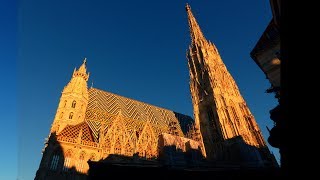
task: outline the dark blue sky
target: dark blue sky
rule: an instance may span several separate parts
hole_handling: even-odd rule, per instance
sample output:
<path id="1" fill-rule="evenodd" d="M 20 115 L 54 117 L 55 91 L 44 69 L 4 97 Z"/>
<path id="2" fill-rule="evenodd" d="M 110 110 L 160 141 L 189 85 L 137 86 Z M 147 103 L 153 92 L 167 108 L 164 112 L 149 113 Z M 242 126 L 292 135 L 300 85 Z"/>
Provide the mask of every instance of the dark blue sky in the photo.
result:
<path id="1" fill-rule="evenodd" d="M 0 92 L 1 96 L 0 111 L 0 119 L 1 123 L 0 128 L 0 136 L 1 146 L 0 151 L 1 157 L 0 170 L 0 179 L 16 179 L 17 175 L 17 155 L 18 151 L 17 146 L 18 146 L 17 127 L 17 82 L 16 78 L 17 78 L 16 68 L 17 62 L 17 20 L 16 22 L 17 14 L 17 4 L 15 1 L 11 1 L 1 1 L 0 6 L 0 63 L 0 79 L 1 85 Z"/>
<path id="2" fill-rule="evenodd" d="M 8 26 L 0 29 L 2 41 L 0 52 L 3 60 L 1 66 L 3 87 L 0 91 L 5 91 L 3 101 L 10 110 L 1 109 L 1 119 L 6 120 L 6 126 L 1 128 L 1 138 L 5 138 L 9 145 L 15 148 L 2 148 L 1 151 L 8 151 L 2 161 L 9 163 L 0 169 L 5 170 L 2 175 L 6 179 L 33 179 L 40 162 L 44 139 L 48 135 L 56 110 L 62 89 L 70 80 L 74 67 L 80 66 L 85 56 L 90 74 L 89 85 L 107 91 L 193 116 L 191 100 L 189 89 L 189 77 L 186 56 L 186 50 L 190 42 L 189 32 L 184 3 L 189 2 L 193 12 L 200 25 L 205 36 L 216 45 L 228 69 L 236 81 L 244 98 L 262 130 L 264 137 L 269 137 L 265 126 L 273 127 L 272 122 L 269 118 L 269 110 L 276 106 L 277 102 L 273 94 L 263 93 L 270 85 L 262 72 L 250 57 L 250 52 L 268 24 L 272 17 L 269 1 L 239 1 L 235 0 L 223 1 L 202 0 L 194 1 L 180 1 L 164 0 L 155 2 L 145 0 L 127 1 L 123 0 L 113 1 L 97 0 L 93 1 L 85 0 L 72 1 L 60 0 L 49 1 L 37 0 L 22 0 L 17 4 L 11 1 L 1 8 L 0 17 Z M 270 148 L 277 158 L 279 160 L 278 149 Z M 16 150 L 18 141 L 19 152 Z"/>

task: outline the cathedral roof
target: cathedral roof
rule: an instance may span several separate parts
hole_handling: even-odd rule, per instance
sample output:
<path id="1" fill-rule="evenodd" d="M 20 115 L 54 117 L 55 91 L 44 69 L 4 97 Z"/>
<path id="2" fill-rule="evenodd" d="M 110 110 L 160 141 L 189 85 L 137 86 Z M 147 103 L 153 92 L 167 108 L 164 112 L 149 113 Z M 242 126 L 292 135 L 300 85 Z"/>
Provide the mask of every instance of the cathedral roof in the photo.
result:
<path id="1" fill-rule="evenodd" d="M 95 142 L 92 131 L 88 124 L 85 122 L 75 125 L 67 125 L 58 135 L 58 137 L 62 137 L 70 139 L 74 140 L 73 141 L 77 139 L 77 138 L 81 138 L 81 140 L 91 142 Z"/>
<path id="2" fill-rule="evenodd" d="M 131 137 L 136 135 L 136 133 L 141 134 L 144 127 L 148 124 L 150 124 L 156 136 L 165 133 L 170 133 L 170 129 L 172 125 L 176 127 L 173 128 L 178 136 L 185 137 L 192 125 L 194 121 L 190 116 L 184 115 L 170 110 L 155 106 L 108 92 L 94 88 L 90 88 L 88 91 L 89 95 L 89 99 L 84 122 L 76 125 L 68 125 L 60 132 L 58 136 L 66 138 L 73 142 L 81 135 L 81 140 L 99 143 L 99 137 L 101 133 L 106 134 L 108 130 L 116 122 L 117 118 L 121 120 L 121 124 L 126 130 Z"/>
<path id="3" fill-rule="evenodd" d="M 101 123 L 104 123 L 105 130 L 110 127 L 115 118 L 120 114 L 121 114 L 124 123 L 130 134 L 132 134 L 134 130 L 141 131 L 147 121 L 149 121 L 156 133 L 159 135 L 164 132 L 168 133 L 169 125 L 170 122 L 176 122 L 176 128 L 180 136 L 185 136 L 191 125 L 194 121 L 190 116 L 184 115 L 170 110 L 155 106 L 108 92 L 94 88 L 90 88 L 88 92 L 89 92 L 89 100 L 85 118 L 97 138 L 98 134 L 101 127 Z"/>

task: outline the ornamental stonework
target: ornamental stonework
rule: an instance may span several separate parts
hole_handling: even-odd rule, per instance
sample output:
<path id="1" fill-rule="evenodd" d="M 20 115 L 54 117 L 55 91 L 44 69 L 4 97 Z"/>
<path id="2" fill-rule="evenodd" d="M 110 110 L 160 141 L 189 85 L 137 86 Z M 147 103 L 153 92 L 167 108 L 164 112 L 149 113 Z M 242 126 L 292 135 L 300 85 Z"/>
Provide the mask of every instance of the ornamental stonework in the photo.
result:
<path id="1" fill-rule="evenodd" d="M 40 165 L 35 179 L 71 179 L 77 177 L 77 179 L 86 179 L 89 169 L 88 162 L 109 161 L 115 163 L 124 162 L 144 165 L 151 164 L 165 165 L 169 167 L 201 167 L 209 167 L 215 164 L 237 164 L 241 166 L 252 166 L 256 167 L 275 166 L 275 159 L 270 153 L 255 119 L 242 96 L 236 83 L 224 64 L 215 45 L 206 39 L 192 13 L 189 4 L 186 8 L 190 30 L 191 40 L 187 56 L 190 78 L 190 90 L 195 118 L 166 109 L 128 98 L 96 88 L 88 88 L 87 83 L 89 76 L 87 72 L 86 58 L 80 67 L 74 69 L 71 80 L 63 89 L 54 119 L 51 127 L 49 136 L 46 140 Z"/>

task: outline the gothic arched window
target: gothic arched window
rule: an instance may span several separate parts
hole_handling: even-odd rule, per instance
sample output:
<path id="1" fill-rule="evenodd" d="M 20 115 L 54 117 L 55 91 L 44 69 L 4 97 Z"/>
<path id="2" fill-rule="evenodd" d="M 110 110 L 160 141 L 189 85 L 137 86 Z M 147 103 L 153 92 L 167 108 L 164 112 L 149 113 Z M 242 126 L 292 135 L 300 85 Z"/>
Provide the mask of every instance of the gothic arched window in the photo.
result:
<path id="1" fill-rule="evenodd" d="M 75 108 L 76 107 L 76 103 L 75 99 L 72 103 L 72 108 Z"/>
<path id="2" fill-rule="evenodd" d="M 85 152 L 81 152 L 80 155 L 77 167 L 78 171 L 83 173 L 84 171 L 85 156 Z"/>
<path id="3" fill-rule="evenodd" d="M 72 111 L 69 115 L 69 119 L 72 119 L 73 117 L 73 113 Z"/>
<path id="4" fill-rule="evenodd" d="M 73 155 L 72 150 L 68 150 L 65 155 L 64 163 L 63 170 L 64 171 L 68 171 L 69 168 L 71 168 L 71 165 L 72 153 Z"/>
<path id="5" fill-rule="evenodd" d="M 66 107 L 67 101 L 66 99 L 64 102 L 64 106 L 62 107 Z"/>
<path id="6" fill-rule="evenodd" d="M 235 105 L 230 99 L 230 101 L 229 105 L 230 103 L 230 109 L 233 117 L 234 117 L 236 123 L 237 121 L 238 125 L 240 123 L 239 118 L 236 111 L 235 106 Z"/>
<path id="7" fill-rule="evenodd" d="M 231 105 L 231 110 L 233 115 L 235 119 L 238 119 L 238 117 L 234 107 L 232 106 Z"/>
<path id="8" fill-rule="evenodd" d="M 52 157 L 50 166 L 50 170 L 54 170 L 53 171 L 57 170 L 58 165 L 60 157 L 58 153 L 54 153 L 54 155 Z"/>

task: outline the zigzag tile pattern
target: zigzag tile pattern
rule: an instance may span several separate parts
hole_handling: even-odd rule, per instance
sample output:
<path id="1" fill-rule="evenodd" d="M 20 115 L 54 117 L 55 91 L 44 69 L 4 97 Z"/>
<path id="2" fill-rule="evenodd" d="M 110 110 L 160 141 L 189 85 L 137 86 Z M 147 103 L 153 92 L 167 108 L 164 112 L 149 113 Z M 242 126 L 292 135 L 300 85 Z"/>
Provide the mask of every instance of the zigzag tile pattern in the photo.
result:
<path id="1" fill-rule="evenodd" d="M 92 134 L 95 142 L 98 142 L 99 132 L 101 128 L 101 122 L 99 121 L 88 120 L 86 121 L 91 130 L 92 130 Z"/>
<path id="2" fill-rule="evenodd" d="M 162 133 L 169 133 L 169 123 L 173 121 L 177 123 L 177 130 L 179 135 L 184 137 L 189 130 L 189 128 L 193 122 L 193 120 L 191 117 L 184 115 L 162 108 L 151 105 L 111 93 L 94 88 L 90 88 L 88 92 L 89 92 L 89 101 L 86 113 L 86 121 L 93 132 L 93 137 L 97 140 L 99 132 L 101 128 L 101 123 L 104 123 L 103 131 L 106 132 L 111 125 L 113 121 L 121 111 L 121 114 L 125 125 L 130 135 L 131 136 L 134 131 L 142 131 L 145 124 L 148 120 L 150 122 L 154 130 L 155 134 L 159 135 Z"/>
<path id="3" fill-rule="evenodd" d="M 66 141 L 69 142 L 76 143 L 78 138 L 79 138 L 79 134 L 81 131 L 81 139 L 82 141 L 91 142 L 98 142 L 98 138 L 97 140 L 94 136 L 94 132 L 90 127 L 89 123 L 86 123 L 85 122 L 75 125 L 67 125 L 57 136 L 58 140 Z"/>

